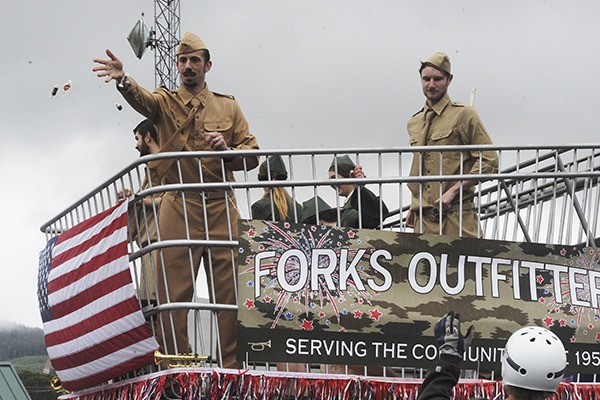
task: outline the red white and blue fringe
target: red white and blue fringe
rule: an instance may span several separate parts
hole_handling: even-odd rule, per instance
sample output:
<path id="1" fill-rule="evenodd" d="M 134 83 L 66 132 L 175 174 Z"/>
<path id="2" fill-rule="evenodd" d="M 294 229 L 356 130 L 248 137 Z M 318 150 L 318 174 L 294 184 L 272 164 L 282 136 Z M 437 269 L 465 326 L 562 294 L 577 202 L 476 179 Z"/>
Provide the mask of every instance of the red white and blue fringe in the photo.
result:
<path id="1" fill-rule="evenodd" d="M 244 400 L 311 399 L 346 400 L 355 399 L 376 400 L 415 400 L 422 380 L 416 379 L 363 377 L 354 375 L 336 375 L 276 372 L 253 370 L 235 370 L 207 368 L 177 368 L 154 373 L 85 390 L 60 396 L 64 400 L 159 400 L 164 392 L 167 398 L 179 397 L 183 400 L 205 400 L 237 399 Z M 500 399 L 505 398 L 501 382 L 485 380 L 460 380 L 454 391 L 454 400 L 469 400 L 473 398 Z M 600 400 L 600 383 L 565 383 L 560 384 L 556 400 Z"/>

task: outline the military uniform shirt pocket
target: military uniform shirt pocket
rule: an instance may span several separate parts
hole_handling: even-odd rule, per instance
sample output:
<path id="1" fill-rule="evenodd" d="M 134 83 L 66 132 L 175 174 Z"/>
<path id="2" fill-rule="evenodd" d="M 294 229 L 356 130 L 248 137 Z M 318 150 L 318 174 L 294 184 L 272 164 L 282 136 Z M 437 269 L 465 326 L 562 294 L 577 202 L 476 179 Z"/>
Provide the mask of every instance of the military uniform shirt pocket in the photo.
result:
<path id="1" fill-rule="evenodd" d="M 205 132 L 218 132 L 222 134 L 224 139 L 228 145 L 231 145 L 231 140 L 233 132 L 233 122 L 228 120 L 224 121 L 210 122 L 204 122 L 204 126 Z"/>

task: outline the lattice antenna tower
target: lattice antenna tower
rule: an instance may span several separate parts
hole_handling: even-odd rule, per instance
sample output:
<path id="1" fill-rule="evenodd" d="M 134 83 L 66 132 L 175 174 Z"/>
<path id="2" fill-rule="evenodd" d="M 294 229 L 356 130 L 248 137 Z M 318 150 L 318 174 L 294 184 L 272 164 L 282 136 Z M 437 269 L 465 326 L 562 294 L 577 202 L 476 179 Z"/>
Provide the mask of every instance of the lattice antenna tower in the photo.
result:
<path id="1" fill-rule="evenodd" d="M 155 0 L 154 3 L 155 36 L 154 41 L 155 53 L 155 83 L 156 87 L 163 85 L 169 89 L 175 89 L 177 86 L 177 80 L 178 74 L 176 66 L 176 49 L 179 43 L 180 37 L 180 0 Z"/>
<path id="2" fill-rule="evenodd" d="M 144 15 L 140 18 L 131 31 L 128 36 L 128 40 L 136 56 L 141 59 L 147 47 L 151 47 L 154 51 L 155 63 L 155 87 L 164 86 L 171 90 L 177 88 L 176 48 L 179 43 L 180 33 L 180 0 L 154 0 L 154 18 L 155 28 L 150 30 L 146 26 L 144 22 Z"/>

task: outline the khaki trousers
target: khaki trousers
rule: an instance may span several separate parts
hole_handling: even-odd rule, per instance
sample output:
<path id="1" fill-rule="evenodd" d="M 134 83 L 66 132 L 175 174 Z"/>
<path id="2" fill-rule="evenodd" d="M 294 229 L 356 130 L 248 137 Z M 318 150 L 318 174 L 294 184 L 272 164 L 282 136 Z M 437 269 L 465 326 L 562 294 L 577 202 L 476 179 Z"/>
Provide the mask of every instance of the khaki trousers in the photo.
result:
<path id="1" fill-rule="evenodd" d="M 457 236 L 478 238 L 478 217 L 475 208 L 464 210 L 462 210 L 462 225 L 460 219 L 460 214 L 459 210 L 451 211 L 443 214 L 441 221 L 441 235 L 452 235 Z M 419 218 L 419 210 L 413 210 L 415 216 L 414 233 L 436 234 L 440 234 L 440 214 L 429 208 L 423 210 L 422 231 L 421 228 L 421 222 Z M 481 229 L 479 235 L 483 237 L 483 232 Z"/>
<path id="2" fill-rule="evenodd" d="M 159 268 L 158 277 L 158 288 L 159 304 L 170 302 L 188 302 L 192 300 L 194 285 L 199 270 L 200 260 L 204 261 L 211 303 L 236 304 L 236 289 L 234 283 L 234 273 L 237 273 L 237 258 L 230 248 L 220 247 L 172 247 L 161 250 L 165 268 Z M 230 200 L 226 201 L 223 195 L 208 198 L 204 207 L 202 197 L 192 192 L 186 196 L 185 206 L 181 193 L 168 193 L 164 195 L 159 214 L 159 231 L 161 240 L 176 240 L 187 239 L 185 217 L 187 215 L 189 238 L 193 240 L 237 240 L 239 214 L 232 203 L 233 195 L 229 193 Z M 159 320 L 157 338 L 167 354 L 188 353 L 189 343 L 187 323 L 187 309 L 160 314 Z M 220 344 L 220 354 L 223 360 L 222 368 L 239 368 L 242 364 L 236 361 L 237 331 L 237 313 L 229 311 L 221 311 L 217 313 Z M 229 207 L 229 225 L 227 214 L 227 203 Z M 208 237 L 205 233 L 208 225 Z"/>

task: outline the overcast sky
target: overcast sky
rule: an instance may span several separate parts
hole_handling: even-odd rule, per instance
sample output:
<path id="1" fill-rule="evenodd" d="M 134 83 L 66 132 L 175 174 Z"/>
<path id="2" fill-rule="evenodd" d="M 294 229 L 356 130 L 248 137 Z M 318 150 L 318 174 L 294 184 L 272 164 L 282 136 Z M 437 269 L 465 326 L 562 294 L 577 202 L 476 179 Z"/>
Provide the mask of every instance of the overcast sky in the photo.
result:
<path id="1" fill-rule="evenodd" d="M 600 86 L 600 23 L 600 1 L 588 0 L 578 2 L 515 0 L 429 1 L 287 0 L 275 1 L 181 0 L 181 32 L 192 31 L 200 35 L 211 50 L 213 67 L 206 78 L 211 90 L 235 95 L 263 149 L 402 146 L 407 145 L 406 120 L 424 104 L 417 72 L 420 62 L 437 50 L 449 53 L 455 77 L 449 91 L 454 101 L 468 102 L 472 87 L 477 89 L 476 108 L 496 144 L 545 144 L 598 143 L 599 112 L 595 107 Z M 36 294 L 38 254 L 46 242 L 38 227 L 137 158 L 131 129 L 142 119 L 122 101 L 113 84 L 106 85 L 91 72 L 93 58 L 103 57 L 108 47 L 125 63 L 125 70 L 146 88 L 154 88 L 154 58 L 149 50 L 141 61 L 134 56 L 125 37 L 144 11 L 148 25 L 153 25 L 153 0 L 57 1 L 27 0 L 5 3 L 0 18 L 0 79 L 4 90 L 0 100 L 2 195 L 0 199 L 1 245 L 0 319 L 41 327 Z M 52 86 L 72 80 L 72 88 L 50 99 Z M 123 111 L 116 110 L 115 103 L 124 103 Z"/>

